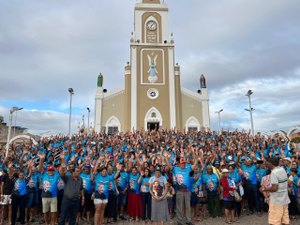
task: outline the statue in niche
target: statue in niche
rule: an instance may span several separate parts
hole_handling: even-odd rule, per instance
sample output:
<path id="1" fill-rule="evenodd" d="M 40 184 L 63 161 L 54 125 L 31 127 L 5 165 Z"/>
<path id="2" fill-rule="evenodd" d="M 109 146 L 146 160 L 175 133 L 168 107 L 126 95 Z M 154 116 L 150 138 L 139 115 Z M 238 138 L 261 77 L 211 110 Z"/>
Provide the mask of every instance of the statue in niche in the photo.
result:
<path id="1" fill-rule="evenodd" d="M 98 77 L 97 84 L 98 87 L 103 87 L 103 76 L 101 72 Z"/>
<path id="2" fill-rule="evenodd" d="M 156 63 L 158 55 L 155 55 L 154 57 L 154 52 L 152 52 L 151 57 L 149 54 L 147 55 L 149 64 L 149 68 L 148 72 L 149 74 L 148 79 L 150 83 L 155 83 L 158 79 L 157 73 L 158 74 L 156 67 Z"/>
<path id="3" fill-rule="evenodd" d="M 200 78 L 200 87 L 202 88 L 206 88 L 206 80 L 203 74 L 202 74 Z"/>

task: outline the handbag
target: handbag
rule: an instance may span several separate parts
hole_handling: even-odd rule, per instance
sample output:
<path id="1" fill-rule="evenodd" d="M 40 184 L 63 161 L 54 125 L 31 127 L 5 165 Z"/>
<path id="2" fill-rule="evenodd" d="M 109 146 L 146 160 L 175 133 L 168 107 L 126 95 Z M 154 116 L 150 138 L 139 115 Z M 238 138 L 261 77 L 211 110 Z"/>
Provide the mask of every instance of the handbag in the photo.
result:
<path id="1" fill-rule="evenodd" d="M 237 202 L 241 202 L 242 200 L 242 198 L 239 193 L 235 190 L 233 193 L 234 193 L 234 200 Z"/>

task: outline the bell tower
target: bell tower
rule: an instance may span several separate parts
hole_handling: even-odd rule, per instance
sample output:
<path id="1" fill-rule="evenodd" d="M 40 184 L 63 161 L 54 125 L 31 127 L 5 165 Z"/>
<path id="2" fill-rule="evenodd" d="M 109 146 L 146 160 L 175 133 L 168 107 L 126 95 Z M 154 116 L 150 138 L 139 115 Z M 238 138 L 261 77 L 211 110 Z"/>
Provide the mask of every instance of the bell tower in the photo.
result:
<path id="1" fill-rule="evenodd" d="M 181 108 L 180 90 L 179 67 L 174 65 L 174 41 L 168 30 L 168 8 L 166 4 L 159 0 L 141 0 L 135 5 L 134 18 L 134 28 L 130 42 L 130 62 L 125 68 L 125 104 L 129 106 L 125 113 L 125 118 L 128 118 L 127 128 L 131 130 L 132 128 L 136 129 L 153 127 L 154 123 L 158 126 L 165 128 L 180 128 L 181 122 L 176 109 Z"/>

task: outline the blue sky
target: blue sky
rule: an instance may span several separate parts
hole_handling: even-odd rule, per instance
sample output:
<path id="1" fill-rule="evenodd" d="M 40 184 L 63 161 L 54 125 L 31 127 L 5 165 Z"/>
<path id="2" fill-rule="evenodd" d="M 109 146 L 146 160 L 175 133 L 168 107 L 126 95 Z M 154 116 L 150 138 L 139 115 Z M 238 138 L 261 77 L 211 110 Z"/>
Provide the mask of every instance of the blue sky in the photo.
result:
<path id="1" fill-rule="evenodd" d="M 72 125 L 74 133 L 83 113 L 87 116 L 86 107 L 90 107 L 93 115 L 97 75 L 102 71 L 105 85 L 109 92 L 124 87 L 123 69 L 129 58 L 129 44 L 130 34 L 133 29 L 133 20 L 134 0 L 106 0 L 102 1 L 90 0 L 85 1 L 73 0 L 46 0 L 42 1 L 32 0 L 23 1 L 9 0 L 0 0 L 0 113 L 7 123 L 9 110 L 13 106 L 24 107 L 18 114 L 17 125 L 28 127 L 30 132 L 41 133 L 50 130 L 54 133 L 66 133 L 68 128 L 69 99 L 68 88 L 74 88 Z M 221 115 L 221 127 L 226 128 L 250 129 L 249 114 L 243 109 L 248 107 L 246 92 L 250 89 L 254 91 L 252 100 L 255 111 L 253 115 L 255 130 L 267 132 L 271 130 L 286 129 L 300 123 L 300 102 L 299 98 L 300 76 L 300 63 L 299 59 L 300 45 L 300 16 L 299 12 L 300 2 L 296 0 L 251 0 L 214 1 L 208 0 L 165 0 L 169 7 L 169 31 L 174 33 L 175 43 L 175 58 L 181 67 L 181 86 L 197 92 L 199 75 L 205 74 L 210 96 L 210 108 L 212 128 L 217 130 L 218 124 L 216 111 L 223 108 Z"/>

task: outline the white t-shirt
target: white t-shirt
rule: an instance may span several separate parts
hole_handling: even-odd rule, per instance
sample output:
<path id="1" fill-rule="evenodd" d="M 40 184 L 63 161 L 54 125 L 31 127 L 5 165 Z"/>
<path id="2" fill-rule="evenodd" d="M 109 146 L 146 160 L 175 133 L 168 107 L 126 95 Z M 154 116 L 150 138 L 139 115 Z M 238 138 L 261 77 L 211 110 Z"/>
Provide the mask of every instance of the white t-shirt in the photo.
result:
<path id="1" fill-rule="evenodd" d="M 286 205 L 290 203 L 290 200 L 288 196 L 288 179 L 286 171 L 281 167 L 277 167 L 273 169 L 271 173 L 271 177 L 270 181 L 271 185 L 273 184 L 277 184 L 278 186 L 278 190 L 275 192 L 270 192 L 270 202 L 277 205 Z"/>

